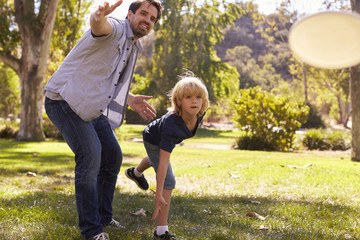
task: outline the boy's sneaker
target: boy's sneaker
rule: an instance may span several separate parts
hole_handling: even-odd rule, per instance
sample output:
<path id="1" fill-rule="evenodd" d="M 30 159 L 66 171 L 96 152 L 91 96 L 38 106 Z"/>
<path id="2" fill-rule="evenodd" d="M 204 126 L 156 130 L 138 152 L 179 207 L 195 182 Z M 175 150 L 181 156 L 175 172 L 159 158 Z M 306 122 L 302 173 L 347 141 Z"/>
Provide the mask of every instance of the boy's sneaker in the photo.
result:
<path id="1" fill-rule="evenodd" d="M 95 235 L 89 238 L 86 238 L 86 240 L 110 240 L 109 235 L 107 233 L 103 232 L 97 235 Z"/>
<path id="2" fill-rule="evenodd" d="M 166 230 L 165 234 L 163 234 L 159 236 L 158 234 L 157 236 L 156 229 L 154 233 L 154 238 L 153 238 L 154 240 L 158 239 L 173 240 L 177 240 L 177 239 L 174 235 L 167 231 Z"/>
<path id="3" fill-rule="evenodd" d="M 125 229 L 125 227 L 123 226 L 117 221 L 113 219 L 107 224 L 102 226 L 107 227 L 109 227 L 107 226 L 123 229 Z"/>
<path id="4" fill-rule="evenodd" d="M 148 183 L 143 174 L 142 175 L 141 177 L 136 177 L 134 174 L 134 169 L 136 168 L 129 168 L 125 170 L 125 174 L 128 178 L 136 183 L 138 187 L 142 189 L 143 190 L 147 190 L 149 187 Z"/>

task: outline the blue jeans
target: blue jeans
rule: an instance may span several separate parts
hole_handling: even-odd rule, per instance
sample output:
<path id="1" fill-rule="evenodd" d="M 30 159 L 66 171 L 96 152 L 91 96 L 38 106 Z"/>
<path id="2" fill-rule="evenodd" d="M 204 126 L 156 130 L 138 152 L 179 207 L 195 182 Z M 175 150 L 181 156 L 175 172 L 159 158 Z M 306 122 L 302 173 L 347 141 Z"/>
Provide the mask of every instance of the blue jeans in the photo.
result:
<path id="1" fill-rule="evenodd" d="M 82 231 L 82 235 L 87 238 L 102 232 L 103 225 L 108 224 L 112 218 L 112 203 L 118 175 L 122 161 L 122 151 L 115 135 L 108 122 L 106 116 L 102 115 L 96 119 L 88 122 L 83 121 L 69 106 L 66 101 L 56 101 L 46 98 L 45 103 L 46 112 L 49 118 L 61 133 L 75 155 L 75 187 L 76 203 L 79 219 L 79 226 Z"/>

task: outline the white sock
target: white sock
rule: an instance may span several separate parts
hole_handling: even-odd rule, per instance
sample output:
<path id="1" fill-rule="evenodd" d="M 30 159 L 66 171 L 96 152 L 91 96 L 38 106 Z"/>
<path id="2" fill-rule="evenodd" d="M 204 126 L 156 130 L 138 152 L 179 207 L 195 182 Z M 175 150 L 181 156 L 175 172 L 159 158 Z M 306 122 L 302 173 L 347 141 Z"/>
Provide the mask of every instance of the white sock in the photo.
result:
<path id="1" fill-rule="evenodd" d="M 159 236 L 165 234 L 166 231 L 168 231 L 168 225 L 163 225 L 165 226 L 157 226 L 156 234 Z"/>
<path id="2" fill-rule="evenodd" d="M 133 173 L 135 173 L 133 174 L 137 177 L 141 177 L 142 173 L 142 172 L 137 171 L 137 169 L 135 168 Z"/>

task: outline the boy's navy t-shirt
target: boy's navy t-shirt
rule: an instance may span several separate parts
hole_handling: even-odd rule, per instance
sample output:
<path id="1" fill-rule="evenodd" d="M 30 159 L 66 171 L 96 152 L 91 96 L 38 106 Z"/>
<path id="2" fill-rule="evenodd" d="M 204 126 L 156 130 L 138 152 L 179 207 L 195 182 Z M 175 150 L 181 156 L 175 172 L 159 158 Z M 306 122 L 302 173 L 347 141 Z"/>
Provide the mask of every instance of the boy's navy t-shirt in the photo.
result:
<path id="1" fill-rule="evenodd" d="M 148 125 L 145 129 L 143 133 L 143 139 L 151 144 L 159 146 L 159 148 L 168 152 L 171 153 L 175 146 L 181 142 L 185 139 L 193 137 L 205 114 L 205 113 L 197 119 L 197 123 L 194 131 L 192 132 L 188 129 L 185 123 L 181 117 L 169 112 L 160 118 L 155 120 Z"/>

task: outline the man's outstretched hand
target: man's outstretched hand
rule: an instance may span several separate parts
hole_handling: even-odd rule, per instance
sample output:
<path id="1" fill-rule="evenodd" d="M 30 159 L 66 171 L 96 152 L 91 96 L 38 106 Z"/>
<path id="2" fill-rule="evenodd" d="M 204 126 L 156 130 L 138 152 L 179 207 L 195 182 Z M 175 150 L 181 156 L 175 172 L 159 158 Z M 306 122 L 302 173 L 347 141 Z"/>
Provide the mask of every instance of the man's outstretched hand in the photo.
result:
<path id="1" fill-rule="evenodd" d="M 97 9 L 95 11 L 93 16 L 94 16 L 95 21 L 100 21 L 101 19 L 102 18 L 108 15 L 113 12 L 116 8 L 122 4 L 123 0 L 120 0 L 114 3 L 115 4 L 110 5 L 109 2 L 105 2 L 101 5 L 99 5 Z"/>
<path id="2" fill-rule="evenodd" d="M 145 100 L 148 100 L 152 98 L 151 96 L 135 95 L 129 94 L 127 103 L 128 103 L 129 106 L 141 116 L 144 120 L 149 121 L 155 118 L 156 116 L 156 110 Z"/>

